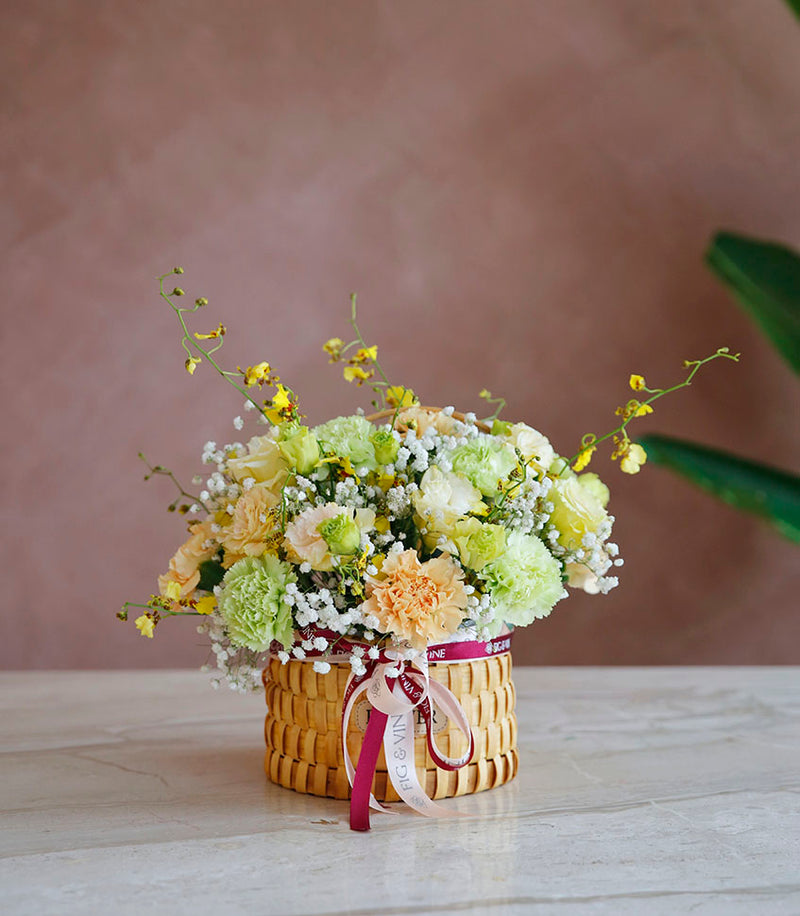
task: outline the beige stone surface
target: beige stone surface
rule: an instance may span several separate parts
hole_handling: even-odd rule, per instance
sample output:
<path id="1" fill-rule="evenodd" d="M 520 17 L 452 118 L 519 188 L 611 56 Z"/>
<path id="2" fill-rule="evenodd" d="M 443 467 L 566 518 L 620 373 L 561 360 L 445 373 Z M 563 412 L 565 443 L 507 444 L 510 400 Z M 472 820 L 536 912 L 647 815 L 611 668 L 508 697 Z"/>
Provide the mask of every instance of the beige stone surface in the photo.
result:
<path id="1" fill-rule="evenodd" d="M 639 427 L 688 437 L 796 469 L 800 452 L 796 379 L 701 264 L 710 234 L 723 226 L 800 245 L 800 29 L 782 0 L 602 0 L 401 0 L 298 0 L 256 3 L 251 0 L 5 0 L 0 6 L 0 250 L 4 446 L 2 450 L 4 595 L 12 621 L 0 643 L 0 667 L 98 668 L 200 665 L 207 650 L 181 627 L 163 628 L 153 645 L 113 620 L 123 600 L 146 600 L 184 534 L 182 522 L 163 511 L 174 495 L 167 480 L 144 485 L 138 450 L 191 480 L 205 440 L 232 441 L 242 401 L 207 370 L 186 376 L 176 319 L 155 295 L 154 276 L 182 263 L 187 293 L 211 300 L 193 330 L 227 323 L 226 367 L 269 359 L 300 394 L 312 422 L 367 404 L 323 359 L 320 342 L 347 333 L 348 294 L 358 291 L 363 325 L 392 377 L 412 386 L 429 403 L 479 410 L 482 386 L 508 398 L 508 416 L 541 428 L 561 452 L 573 453 L 583 433 L 609 429 L 633 371 L 660 385 L 680 377 L 682 362 L 726 344 L 745 353 L 741 366 L 717 366 Z M 625 566 L 620 589 L 604 600 L 578 595 L 517 639 L 517 656 L 536 664 L 799 664 L 798 551 L 763 527 L 654 468 L 630 480 L 600 457 L 596 469 L 609 480 Z"/>
<path id="2" fill-rule="evenodd" d="M 432 822 L 401 808 L 397 817 L 374 815 L 370 834 L 354 834 L 347 827 L 347 803 L 300 795 L 267 783 L 261 768 L 263 698 L 211 691 L 204 675 L 193 671 L 0 674 L 0 818 L 0 880 L 4 914 L 196 914 L 217 913 L 322 916 L 466 913 L 489 914 L 723 914 L 727 916 L 794 914 L 800 910 L 800 668 L 525 668 L 516 670 L 522 765 L 517 780 L 500 789 L 442 803 L 466 816 Z"/>

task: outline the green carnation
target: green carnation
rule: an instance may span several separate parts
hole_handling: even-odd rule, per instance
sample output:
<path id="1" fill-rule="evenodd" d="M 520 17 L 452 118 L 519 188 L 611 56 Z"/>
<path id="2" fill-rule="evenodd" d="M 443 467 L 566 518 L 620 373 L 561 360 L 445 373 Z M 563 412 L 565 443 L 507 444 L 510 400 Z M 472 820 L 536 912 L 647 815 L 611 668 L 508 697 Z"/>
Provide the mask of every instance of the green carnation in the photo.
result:
<path id="1" fill-rule="evenodd" d="M 218 600 L 218 606 L 231 642 L 236 646 L 244 646 L 258 652 L 266 651 L 273 640 L 279 640 L 285 648 L 291 644 L 293 627 L 290 608 L 283 600 L 287 584 L 295 582 L 296 578 L 290 566 L 271 554 L 265 554 L 259 557 L 249 557 L 236 562 L 226 573 Z"/>
<path id="2" fill-rule="evenodd" d="M 362 416 L 354 415 L 352 416 L 335 418 L 315 428 L 313 433 L 322 445 L 329 451 L 342 458 L 348 458 L 356 469 L 365 467 L 369 470 L 376 470 L 377 463 L 371 437 L 375 430 L 374 426 Z"/>
<path id="3" fill-rule="evenodd" d="M 561 578 L 561 566 L 538 537 L 511 531 L 507 537 L 506 549 L 503 555 L 494 560 L 482 570 L 481 577 L 486 583 L 496 614 L 492 627 L 492 636 L 499 632 L 504 622 L 516 626 L 526 626 L 534 620 L 547 616 L 558 601 L 566 595 Z"/>
<path id="4" fill-rule="evenodd" d="M 456 448 L 452 454 L 452 465 L 453 471 L 467 478 L 485 497 L 494 498 L 498 495 L 500 480 L 506 478 L 517 465 L 517 459 L 513 448 L 491 439 L 480 437 Z"/>
<path id="5" fill-rule="evenodd" d="M 291 468 L 301 475 L 305 475 L 311 472 L 318 464 L 321 456 L 318 441 L 308 428 L 304 426 L 299 426 L 287 430 L 278 443 L 278 447 Z"/>

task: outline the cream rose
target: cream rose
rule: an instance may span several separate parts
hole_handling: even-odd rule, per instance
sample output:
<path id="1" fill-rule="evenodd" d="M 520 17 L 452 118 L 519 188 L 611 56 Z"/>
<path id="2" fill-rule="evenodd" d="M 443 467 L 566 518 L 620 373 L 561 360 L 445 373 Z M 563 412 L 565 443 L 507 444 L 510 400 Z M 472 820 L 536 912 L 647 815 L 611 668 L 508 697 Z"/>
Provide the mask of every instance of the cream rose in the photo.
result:
<path id="1" fill-rule="evenodd" d="M 227 466 L 230 474 L 237 482 L 241 483 L 248 478 L 254 478 L 257 482 L 265 485 L 271 490 L 276 493 L 280 490 L 289 473 L 289 464 L 278 445 L 269 435 L 251 438 L 248 444 L 248 454 L 244 456 L 228 459 Z"/>
<path id="2" fill-rule="evenodd" d="M 211 519 L 193 524 L 190 529 L 191 536 L 177 551 L 170 561 L 168 572 L 158 578 L 160 595 L 165 595 L 169 584 L 175 581 L 181 588 L 181 597 L 189 597 L 196 588 L 200 578 L 199 565 L 203 562 L 212 558 L 218 552 L 218 545 L 211 530 Z"/>
<path id="3" fill-rule="evenodd" d="M 242 558 L 261 556 L 267 548 L 267 542 L 275 532 L 275 520 L 269 512 L 279 503 L 279 498 L 267 484 L 255 484 L 239 498 L 235 505 L 230 525 L 225 528 L 221 536 L 225 552 L 223 565 L 227 569 Z"/>
<path id="4" fill-rule="evenodd" d="M 450 535 L 455 524 L 459 519 L 471 513 L 484 514 L 486 510 L 480 491 L 465 478 L 451 472 L 445 472 L 436 466 L 431 466 L 425 473 L 412 499 L 418 525 L 427 529 L 426 542 L 429 547 L 435 545 L 440 535 Z"/>
<path id="5" fill-rule="evenodd" d="M 525 460 L 530 462 L 530 466 L 538 471 L 547 470 L 555 458 L 555 453 L 548 439 L 537 430 L 523 423 L 516 423 L 509 428 L 507 442 L 519 450 Z"/>

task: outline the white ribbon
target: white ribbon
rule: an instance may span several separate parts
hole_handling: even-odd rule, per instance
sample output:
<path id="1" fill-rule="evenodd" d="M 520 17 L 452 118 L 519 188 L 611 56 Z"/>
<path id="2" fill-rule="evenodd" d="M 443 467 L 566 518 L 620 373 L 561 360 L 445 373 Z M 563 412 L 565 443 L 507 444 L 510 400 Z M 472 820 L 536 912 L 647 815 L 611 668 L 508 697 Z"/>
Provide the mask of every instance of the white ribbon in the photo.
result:
<path id="1" fill-rule="evenodd" d="M 402 662 L 378 663 L 370 676 L 353 690 L 343 711 L 342 736 L 346 771 L 350 785 L 354 782 L 355 770 L 347 745 L 347 731 L 351 713 L 356 702 L 364 692 L 373 707 L 388 716 L 383 738 L 383 745 L 389 779 L 401 799 L 420 814 L 433 817 L 451 816 L 461 813 L 445 809 L 430 799 L 419 782 L 415 762 L 414 710 L 423 703 L 432 701 L 462 732 L 469 742 L 466 752 L 456 759 L 440 753 L 428 721 L 428 736 L 434 755 L 446 768 L 457 769 L 469 761 L 474 748 L 469 722 L 456 697 L 444 685 L 429 679 L 427 663 L 424 659 L 414 659 L 415 668 L 405 668 L 401 674 L 414 683 L 420 692 L 418 697 L 410 699 L 394 674 Z M 388 813 L 395 813 L 382 805 L 370 793 L 370 808 Z M 344 695 L 356 676 L 351 674 Z M 387 682 L 387 671 L 391 671 L 392 685 Z"/>

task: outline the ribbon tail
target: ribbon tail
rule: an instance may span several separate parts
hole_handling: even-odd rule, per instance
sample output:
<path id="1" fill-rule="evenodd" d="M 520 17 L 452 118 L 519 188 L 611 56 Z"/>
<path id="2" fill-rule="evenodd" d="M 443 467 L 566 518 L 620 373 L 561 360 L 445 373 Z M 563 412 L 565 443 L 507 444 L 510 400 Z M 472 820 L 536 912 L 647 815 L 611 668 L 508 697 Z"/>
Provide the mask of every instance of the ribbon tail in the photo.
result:
<path id="1" fill-rule="evenodd" d="M 355 831 L 368 831 L 370 827 L 369 813 L 371 797 L 371 788 L 382 743 L 388 716 L 373 707 L 362 743 L 352 788 L 350 810 L 350 828 Z"/>
<path id="2" fill-rule="evenodd" d="M 418 813 L 428 817 L 442 817 L 461 816 L 460 812 L 446 809 L 429 798 L 420 783 L 416 772 L 413 715 L 409 713 L 390 716 L 391 728 L 384 732 L 383 739 L 388 771 L 392 784 L 402 801 Z"/>

